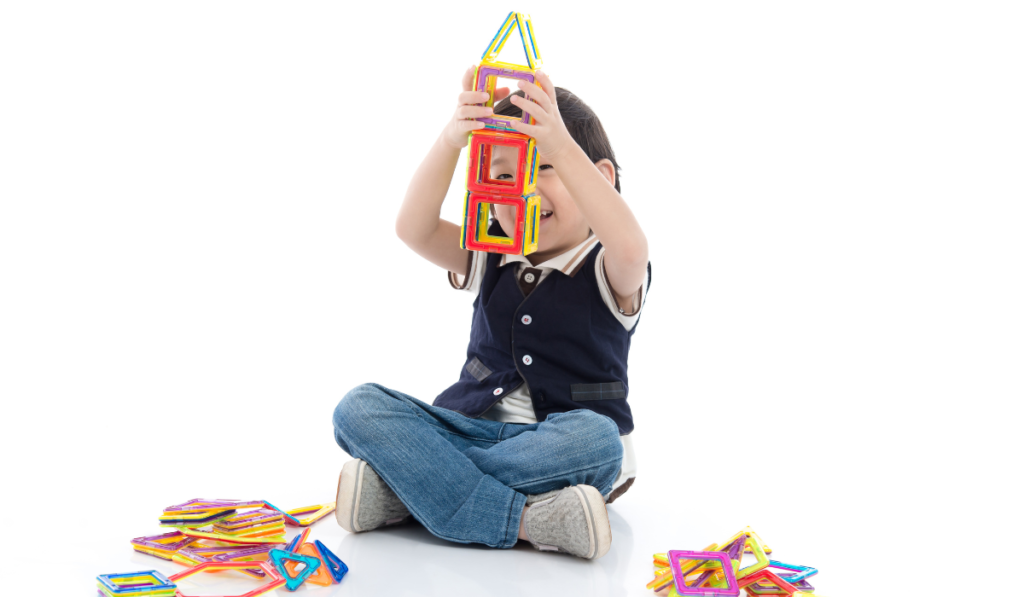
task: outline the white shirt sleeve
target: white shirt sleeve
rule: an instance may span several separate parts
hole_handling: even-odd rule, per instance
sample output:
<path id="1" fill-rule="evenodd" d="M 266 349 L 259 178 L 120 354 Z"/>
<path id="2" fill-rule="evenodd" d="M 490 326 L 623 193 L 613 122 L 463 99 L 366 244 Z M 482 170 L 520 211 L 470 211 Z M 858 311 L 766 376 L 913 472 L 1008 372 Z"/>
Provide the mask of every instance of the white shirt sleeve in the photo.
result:
<path id="1" fill-rule="evenodd" d="M 595 262 L 595 274 L 603 300 L 616 318 L 627 330 L 631 330 L 638 320 L 644 304 L 647 286 L 650 280 L 649 269 L 645 277 L 645 281 L 633 297 L 633 309 L 629 314 L 618 305 L 606 276 L 604 266 L 605 247 L 602 246 Z"/>
<path id="2" fill-rule="evenodd" d="M 448 271 L 448 278 L 451 285 L 454 289 L 467 291 L 476 295 L 479 291 L 487 262 L 487 253 L 479 251 L 469 251 L 469 264 L 465 278 L 459 274 Z"/>

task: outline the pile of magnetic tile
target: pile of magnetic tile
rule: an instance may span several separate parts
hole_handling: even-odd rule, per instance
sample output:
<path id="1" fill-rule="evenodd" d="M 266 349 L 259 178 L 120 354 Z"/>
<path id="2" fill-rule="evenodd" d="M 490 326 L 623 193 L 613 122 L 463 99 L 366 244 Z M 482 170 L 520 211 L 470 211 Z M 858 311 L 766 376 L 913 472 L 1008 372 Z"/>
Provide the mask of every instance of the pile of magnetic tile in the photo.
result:
<path id="1" fill-rule="evenodd" d="M 265 559 L 270 549 L 283 546 L 285 542 L 285 526 L 308 527 L 334 510 L 334 503 L 330 503 L 284 511 L 263 500 L 252 501 L 195 499 L 165 508 L 159 519 L 162 526 L 176 529 L 166 534 L 134 538 L 131 542 L 136 551 L 188 566 L 214 561 L 229 561 L 241 559 Z M 259 569 L 241 571 L 257 578 L 264 576 Z"/>
<path id="2" fill-rule="evenodd" d="M 254 596 L 270 590 L 283 582 L 290 591 L 305 582 L 324 586 L 340 582 L 347 570 L 347 566 L 320 542 L 306 543 L 312 525 L 335 510 L 334 502 L 284 511 L 265 501 L 254 501 L 193 499 L 186 502 L 165 508 L 159 519 L 161 526 L 174 528 L 173 532 L 131 539 L 132 546 L 137 551 L 188 567 L 185 571 L 169 577 L 171 593 L 166 585 L 158 587 L 152 578 L 154 589 L 120 580 L 118 585 L 107 575 L 99 576 L 101 597 L 169 597 L 173 594 L 173 581 L 203 571 L 235 570 L 261 581 L 263 585 L 250 594 Z M 286 545 L 285 524 L 303 528 L 302 532 Z M 116 581 L 118 576 L 134 578 L 148 577 L 152 571 L 113 576 Z"/>
<path id="3" fill-rule="evenodd" d="M 235 539 L 248 539 L 265 538 L 276 542 L 283 541 L 285 537 L 285 526 L 283 513 L 266 508 L 259 508 L 248 512 L 240 513 L 218 520 L 213 526 L 213 532 Z"/>
<path id="4" fill-rule="evenodd" d="M 207 500 L 196 499 L 166 508 L 160 518 L 160 525 L 179 528 L 184 533 L 200 539 L 205 535 L 217 535 L 204 537 L 223 541 L 248 543 L 258 539 L 262 542 L 284 543 L 285 534 L 284 513 L 268 506 L 265 501 Z M 206 531 L 198 530 L 212 524 L 212 529 Z M 192 535 L 185 530 L 192 530 Z M 249 511 L 238 512 L 244 509 Z"/>
<path id="5" fill-rule="evenodd" d="M 646 587 L 654 590 L 659 597 L 681 597 L 700 596 L 737 597 L 743 589 L 749 596 L 769 595 L 792 597 L 813 596 L 814 587 L 805 579 L 818 573 L 817 569 L 806 566 L 787 564 L 767 557 L 772 551 L 751 528 L 747 527 L 721 544 L 712 544 L 700 551 L 672 551 L 654 554 L 655 578 Z M 752 554 L 756 562 L 742 567 L 743 554 Z M 783 571 L 776 573 L 772 569 Z"/>

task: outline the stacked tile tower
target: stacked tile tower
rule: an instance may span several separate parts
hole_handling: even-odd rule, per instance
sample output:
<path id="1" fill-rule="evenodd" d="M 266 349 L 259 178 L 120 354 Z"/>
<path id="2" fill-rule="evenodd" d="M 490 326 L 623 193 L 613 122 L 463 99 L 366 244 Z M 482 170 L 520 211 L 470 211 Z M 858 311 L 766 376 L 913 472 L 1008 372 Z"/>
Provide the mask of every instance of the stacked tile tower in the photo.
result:
<path id="1" fill-rule="evenodd" d="M 538 249 L 537 237 L 540 218 L 540 197 L 536 193 L 537 153 L 535 141 L 532 137 L 515 131 L 510 124 L 515 121 L 533 125 L 533 119 L 525 110 L 520 118 L 495 115 L 477 119 L 485 124 L 485 128 L 473 131 L 469 138 L 467 173 L 467 188 L 461 232 L 460 246 L 469 250 L 528 255 Z M 485 51 L 474 75 L 474 90 L 489 92 L 485 106 L 493 107 L 498 78 L 519 79 L 533 83 L 541 61 L 529 15 L 512 12 L 507 17 Z M 491 205 L 509 205 L 515 208 L 514 230 L 503 231 L 509 236 L 492 236 L 488 231 Z M 492 178 L 491 162 L 493 147 L 508 147 L 517 150 L 512 179 Z M 516 29 L 522 41 L 528 64 L 522 65 L 501 62 L 496 59 L 505 43 Z"/>

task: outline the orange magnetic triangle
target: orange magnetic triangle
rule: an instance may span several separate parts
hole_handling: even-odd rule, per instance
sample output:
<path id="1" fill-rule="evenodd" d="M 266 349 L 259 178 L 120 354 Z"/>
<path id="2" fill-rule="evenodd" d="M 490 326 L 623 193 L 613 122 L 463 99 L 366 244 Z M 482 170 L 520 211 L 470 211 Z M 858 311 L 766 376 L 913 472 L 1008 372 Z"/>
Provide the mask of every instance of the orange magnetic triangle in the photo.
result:
<path id="1" fill-rule="evenodd" d="M 328 571 L 328 567 L 321 557 L 318 551 L 314 545 L 309 543 L 303 543 L 295 553 L 315 557 L 321 562 L 321 566 L 317 567 L 315 573 L 307 578 L 305 582 L 322 586 L 327 586 L 332 584 L 333 580 Z M 298 563 L 294 561 L 285 561 L 284 565 L 290 575 L 294 575 Z"/>

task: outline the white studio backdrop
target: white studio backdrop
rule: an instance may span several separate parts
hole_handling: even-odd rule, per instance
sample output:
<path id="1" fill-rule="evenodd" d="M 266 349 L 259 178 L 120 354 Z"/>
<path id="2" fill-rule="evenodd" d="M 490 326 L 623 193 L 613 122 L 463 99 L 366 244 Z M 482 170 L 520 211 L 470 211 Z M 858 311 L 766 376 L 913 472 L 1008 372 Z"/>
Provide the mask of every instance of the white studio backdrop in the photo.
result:
<path id="1" fill-rule="evenodd" d="M 634 533 L 629 575 L 615 594 L 644 595 L 652 552 L 700 548 L 750 523 L 776 549 L 819 568 L 822 595 L 949 593 L 954 589 L 912 564 L 918 557 L 995 544 L 1022 531 L 1016 497 L 1024 349 L 1024 142 L 1024 8 L 1013 2 L 532 3 L 505 6 L 471 3 L 94 2 L 8 2 L 0 5 L 0 396 L 3 406 L 3 507 L 9 518 L 4 560 L 24 566 L 13 586 L 29 594 L 89 594 L 95 574 L 133 569 L 106 569 L 131 537 L 154 533 L 159 508 L 194 497 L 264 498 L 288 507 L 330 501 L 344 455 L 333 441 L 330 418 L 335 403 L 354 385 L 373 380 L 429 401 L 456 378 L 464 360 L 472 297 L 449 289 L 444 273 L 406 248 L 394 234 L 394 220 L 411 174 L 452 113 L 462 71 L 474 62 L 509 9 L 530 12 L 551 78 L 587 101 L 602 119 L 623 167 L 622 190 L 649 239 L 654 279 L 629 360 L 640 474 L 622 503 Z M 442 216 L 457 221 L 464 180 L 457 169 Z M 521 575 L 504 578 L 498 569 L 493 594 L 517 594 Z M 1003 586 L 999 570 L 980 581 Z"/>

